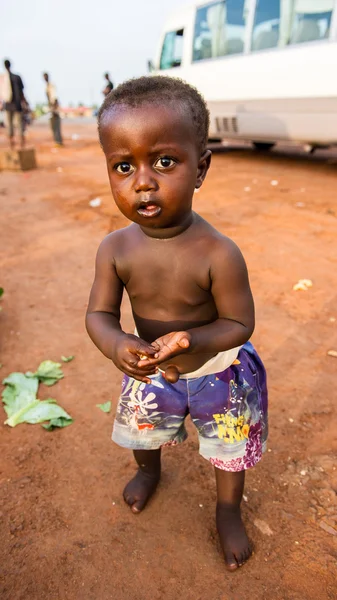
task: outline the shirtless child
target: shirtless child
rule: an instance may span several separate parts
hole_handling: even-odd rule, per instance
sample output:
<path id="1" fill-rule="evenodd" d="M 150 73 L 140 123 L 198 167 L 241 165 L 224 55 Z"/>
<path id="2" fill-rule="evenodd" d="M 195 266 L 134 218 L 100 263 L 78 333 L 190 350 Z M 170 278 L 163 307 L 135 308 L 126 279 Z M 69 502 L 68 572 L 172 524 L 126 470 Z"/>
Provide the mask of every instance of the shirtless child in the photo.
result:
<path id="1" fill-rule="evenodd" d="M 197 91 L 182 81 L 166 77 L 143 77 L 121 84 L 107 96 L 99 112 L 99 136 L 105 154 L 111 189 L 117 207 L 132 223 L 127 227 L 109 234 L 100 245 L 97 256 L 95 278 L 91 292 L 86 322 L 89 335 L 98 348 L 125 374 L 114 426 L 113 440 L 121 446 L 132 449 L 138 468 L 137 473 L 124 489 L 124 499 L 134 513 L 140 512 L 154 493 L 160 478 L 162 446 L 180 443 L 186 438 L 184 419 L 189 414 L 198 431 L 201 455 L 214 466 L 217 492 L 216 523 L 228 570 L 234 570 L 248 559 L 252 551 L 241 517 L 240 507 L 244 486 L 245 471 L 259 461 L 265 448 L 267 435 L 267 393 L 264 367 L 249 340 L 254 328 L 254 307 L 245 262 L 238 247 L 192 210 L 193 193 L 202 185 L 210 165 L 211 153 L 207 148 L 209 117 L 204 101 Z M 125 334 L 120 325 L 120 308 L 124 287 L 130 298 L 136 329 L 136 335 Z"/>

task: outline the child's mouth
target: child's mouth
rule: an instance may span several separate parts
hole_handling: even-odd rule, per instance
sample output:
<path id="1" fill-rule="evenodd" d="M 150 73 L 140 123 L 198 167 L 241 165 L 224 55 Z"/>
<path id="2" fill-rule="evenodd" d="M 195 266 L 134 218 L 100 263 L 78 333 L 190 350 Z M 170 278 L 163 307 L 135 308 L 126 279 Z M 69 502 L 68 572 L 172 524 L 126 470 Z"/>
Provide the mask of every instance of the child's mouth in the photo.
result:
<path id="1" fill-rule="evenodd" d="M 149 203 L 141 203 L 137 210 L 137 213 L 142 216 L 147 218 L 151 217 L 155 217 L 159 215 L 161 211 L 161 207 L 155 204 Z"/>

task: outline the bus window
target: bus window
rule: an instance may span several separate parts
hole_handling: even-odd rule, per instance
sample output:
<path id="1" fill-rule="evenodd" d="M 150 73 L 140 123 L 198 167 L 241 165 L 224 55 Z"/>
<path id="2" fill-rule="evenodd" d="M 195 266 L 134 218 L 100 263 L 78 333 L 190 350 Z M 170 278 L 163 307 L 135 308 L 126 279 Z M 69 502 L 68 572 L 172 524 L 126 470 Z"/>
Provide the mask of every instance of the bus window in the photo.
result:
<path id="1" fill-rule="evenodd" d="M 196 12 L 196 17 L 193 42 L 193 61 L 197 61 L 209 58 L 214 58 L 232 54 L 239 54 L 243 52 L 244 48 L 245 25 L 246 25 L 245 19 L 247 3 L 246 0 L 226 0 L 228 1 L 215 2 L 199 8 Z"/>
<path id="2" fill-rule="evenodd" d="M 280 9 L 280 0 L 257 0 L 254 23 L 252 42 L 252 50 L 259 50 L 277 47 L 279 42 Z"/>
<path id="3" fill-rule="evenodd" d="M 334 0 L 294 0 L 291 31 L 289 43 L 294 44 L 317 40 L 329 38 L 331 20 L 334 4 Z"/>
<path id="4" fill-rule="evenodd" d="M 182 65 L 181 64 L 182 59 L 183 41 L 183 29 L 182 30 L 167 32 L 165 36 L 162 49 L 160 63 L 160 70 L 168 69 Z"/>
<path id="5" fill-rule="evenodd" d="M 328 38 L 330 31 L 330 26 L 334 4 L 334 0 L 257 0 L 255 15 L 251 49 L 253 50 L 260 50 L 277 47 L 283 47 L 289 44 L 295 44 Z"/>

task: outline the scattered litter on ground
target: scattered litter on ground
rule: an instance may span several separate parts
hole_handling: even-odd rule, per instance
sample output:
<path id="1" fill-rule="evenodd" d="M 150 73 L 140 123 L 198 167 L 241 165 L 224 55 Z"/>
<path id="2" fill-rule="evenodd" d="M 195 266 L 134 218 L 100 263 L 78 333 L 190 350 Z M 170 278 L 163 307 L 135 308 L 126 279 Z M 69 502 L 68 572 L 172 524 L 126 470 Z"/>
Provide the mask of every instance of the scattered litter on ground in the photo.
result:
<path id="1" fill-rule="evenodd" d="M 111 401 L 107 401 L 106 403 L 101 404 L 97 404 L 95 405 L 103 411 L 103 412 L 108 413 L 110 412 L 111 408 Z"/>
<path id="2" fill-rule="evenodd" d="M 309 279 L 301 279 L 293 286 L 293 290 L 296 291 L 306 291 L 310 288 L 311 288 L 313 284 L 311 280 Z"/>
<path id="3" fill-rule="evenodd" d="M 305 207 L 305 203 L 301 202 L 296 202 L 295 206 L 301 208 Z"/>
<path id="4" fill-rule="evenodd" d="M 6 386 L 1 395 L 5 411 L 8 417 L 4 423 L 12 427 L 22 423 L 28 423 L 32 424 L 45 423 L 43 427 L 48 430 L 52 430 L 56 427 L 66 427 L 74 421 L 62 407 L 58 405 L 56 399 L 50 398 L 41 401 L 37 397 L 39 382 L 43 382 L 47 385 L 52 385 L 64 376 L 60 368 L 60 364 L 52 361 L 43 361 L 35 373 L 29 373 L 13 372 L 1 382 Z"/>
<path id="5" fill-rule="evenodd" d="M 199 507 L 202 508 L 203 508 L 203 504 L 199 504 Z"/>
<path id="6" fill-rule="evenodd" d="M 243 494 L 243 500 L 246 502 L 248 502 L 248 497 L 247 496 Z"/>
<path id="7" fill-rule="evenodd" d="M 271 536 L 272 534 L 273 536 L 273 532 L 269 526 L 266 522 L 260 519 L 255 519 L 253 522 L 256 527 L 265 535 Z"/>
<path id="8" fill-rule="evenodd" d="M 101 204 L 101 199 L 97 197 L 98 198 L 92 199 L 93 200 L 89 201 L 89 205 L 92 207 L 99 207 Z"/>
<path id="9" fill-rule="evenodd" d="M 336 318 L 334 317 L 330 317 L 329 319 L 329 323 L 330 322 L 332 323 L 336 321 Z"/>
<path id="10" fill-rule="evenodd" d="M 80 139 L 80 135 L 76 134 L 72 134 L 71 137 L 71 139 L 75 141 L 79 139 Z"/>
<path id="11" fill-rule="evenodd" d="M 63 168 L 61 167 L 57 167 L 56 171 L 59 172 L 63 172 Z"/>
<path id="12" fill-rule="evenodd" d="M 72 361 L 74 359 L 74 355 L 73 355 L 66 357 L 62 355 L 61 358 L 61 360 L 65 363 Z"/>
<path id="13" fill-rule="evenodd" d="M 332 535 L 335 536 L 337 535 L 337 530 L 323 521 L 322 520 L 319 524 L 319 525 L 323 530 Z"/>
<path id="14" fill-rule="evenodd" d="M 277 186 L 279 184 L 278 180 L 271 180 L 270 184 L 273 186 Z"/>
<path id="15" fill-rule="evenodd" d="M 293 423 L 294 421 L 294 419 L 292 418 L 290 418 L 288 419 L 290 423 Z"/>
<path id="16" fill-rule="evenodd" d="M 246 192 L 250 192 L 251 190 L 252 189 L 248 186 L 246 187 L 244 187 L 244 191 Z"/>
<path id="17" fill-rule="evenodd" d="M 328 356 L 331 356 L 337 358 L 337 351 L 335 350 L 329 350 L 327 353 Z"/>

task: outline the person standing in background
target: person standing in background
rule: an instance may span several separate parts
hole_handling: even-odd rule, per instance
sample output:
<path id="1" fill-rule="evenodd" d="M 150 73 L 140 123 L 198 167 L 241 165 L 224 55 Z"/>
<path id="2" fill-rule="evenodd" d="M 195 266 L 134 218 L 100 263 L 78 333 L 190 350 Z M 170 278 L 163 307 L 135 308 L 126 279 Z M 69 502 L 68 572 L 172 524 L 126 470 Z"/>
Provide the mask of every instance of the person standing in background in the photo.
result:
<path id="1" fill-rule="evenodd" d="M 61 131 L 61 118 L 59 112 L 59 103 L 56 92 L 56 87 L 50 82 L 48 73 L 43 73 L 43 77 L 46 83 L 46 92 L 49 108 L 51 114 L 50 121 L 52 131 L 55 143 L 59 146 L 63 146 L 63 141 Z"/>
<path id="2" fill-rule="evenodd" d="M 19 128 L 20 134 L 21 148 L 23 148 L 25 144 L 23 113 L 24 105 L 26 101 L 23 93 L 24 87 L 22 80 L 20 76 L 11 72 L 11 62 L 7 59 L 3 62 L 6 70 L 5 78 L 4 109 L 6 113 L 6 121 L 10 143 L 12 150 L 15 146 L 14 127 Z"/>
<path id="3" fill-rule="evenodd" d="M 105 87 L 102 92 L 105 97 L 112 91 L 114 87 L 112 82 L 110 79 L 109 73 L 107 71 L 104 76 L 105 80 L 106 78 L 107 83 Z"/>

